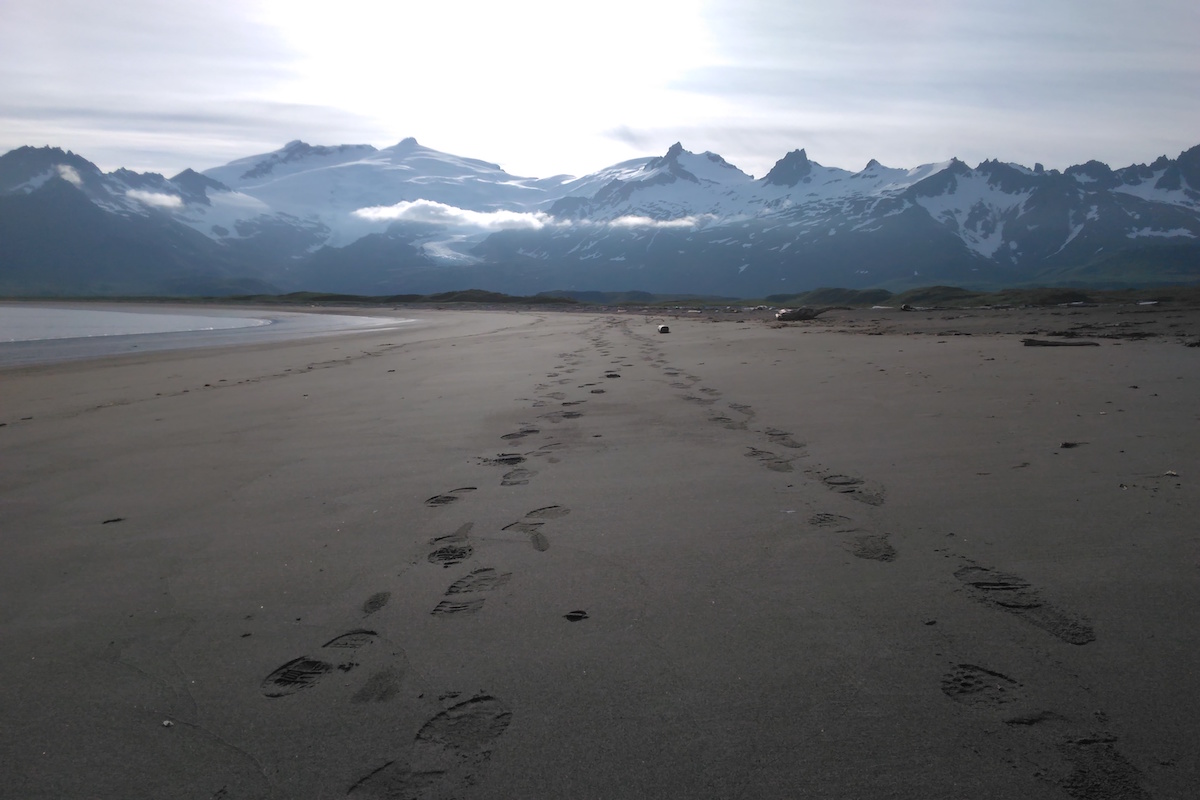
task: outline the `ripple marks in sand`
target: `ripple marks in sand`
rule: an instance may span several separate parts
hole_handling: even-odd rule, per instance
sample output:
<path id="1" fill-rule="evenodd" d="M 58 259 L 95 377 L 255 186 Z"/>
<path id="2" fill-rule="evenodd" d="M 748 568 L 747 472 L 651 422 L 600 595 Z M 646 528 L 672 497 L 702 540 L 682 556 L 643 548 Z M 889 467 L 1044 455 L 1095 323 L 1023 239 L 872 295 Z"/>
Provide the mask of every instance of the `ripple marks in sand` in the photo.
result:
<path id="1" fill-rule="evenodd" d="M 398 800 L 459 797 L 478 783 L 497 740 L 511 724 L 512 713 L 504 703 L 489 695 L 479 695 L 444 710 L 432 718 L 417 733 L 407 762 L 391 761 L 367 774 L 349 787 L 347 795 Z"/>
<path id="2" fill-rule="evenodd" d="M 955 576 L 966 585 L 975 599 L 987 605 L 1013 614 L 1070 644 L 1083 645 L 1095 640 L 1094 631 L 1084 619 L 1075 616 L 1045 601 L 1037 589 L 1020 577 L 976 565 L 968 565 L 956 571 Z"/>
<path id="3" fill-rule="evenodd" d="M 265 696 L 275 698 L 286 696 L 317 685 L 336 665 L 320 658 L 303 656 L 284 663 L 262 680 L 261 688 Z M 338 669 L 348 671 L 357 665 L 351 654 L 374 640 L 377 632 L 361 629 L 356 629 L 334 638 L 322 646 L 323 656 L 335 662 Z"/>

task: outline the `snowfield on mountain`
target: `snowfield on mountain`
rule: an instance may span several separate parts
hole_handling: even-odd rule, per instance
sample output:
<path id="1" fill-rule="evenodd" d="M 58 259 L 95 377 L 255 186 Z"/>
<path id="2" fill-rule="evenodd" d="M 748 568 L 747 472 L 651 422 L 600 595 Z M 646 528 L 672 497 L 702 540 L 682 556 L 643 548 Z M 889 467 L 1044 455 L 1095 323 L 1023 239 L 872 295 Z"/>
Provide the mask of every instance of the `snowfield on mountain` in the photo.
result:
<path id="1" fill-rule="evenodd" d="M 625 161 L 586 176 L 514 177 L 495 163 L 440 152 L 408 138 L 389 148 L 366 145 L 313 146 L 300 141 L 201 172 L 187 170 L 171 178 L 121 169 L 106 174 L 81 156 L 54 148 L 22 147 L 0 157 L 0 291 L 7 293 L 118 293 L 137 288 L 166 293 L 226 293 L 258 288 L 385 294 L 441 291 L 469 286 L 518 294 L 557 289 L 671 292 L 753 297 L 833 285 L 852 288 L 946 283 L 980 287 L 1037 283 L 1107 286 L 1196 281 L 1200 273 L 1200 148 L 1115 170 L 1094 160 L 1061 171 L 990 161 L 971 167 L 956 159 L 909 168 L 888 167 L 872 160 L 859 172 L 823 166 L 798 149 L 787 154 L 761 179 L 747 174 L 714 153 L 691 153 L 676 143 L 663 156 Z"/>

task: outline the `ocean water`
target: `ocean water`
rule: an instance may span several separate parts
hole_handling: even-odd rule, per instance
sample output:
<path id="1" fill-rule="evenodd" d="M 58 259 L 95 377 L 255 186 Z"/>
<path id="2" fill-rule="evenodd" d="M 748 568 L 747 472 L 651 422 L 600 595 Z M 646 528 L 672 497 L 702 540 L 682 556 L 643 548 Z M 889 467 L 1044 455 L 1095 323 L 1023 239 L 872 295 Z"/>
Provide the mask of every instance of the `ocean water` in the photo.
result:
<path id="1" fill-rule="evenodd" d="M 271 323 L 270 319 L 228 316 L 207 316 L 182 314 L 37 307 L 17 307 L 0 305 L 0 342 L 20 342 L 107 336 L 113 336 L 194 331 L 211 331 L 267 325 Z"/>
<path id="2" fill-rule="evenodd" d="M 178 313 L 154 307 L 124 310 L 42 306 L 22 303 L 0 303 L 0 367 L 24 366 L 157 351 L 263 343 L 359 331 L 395 328 L 418 322 L 414 319 L 284 311 L 218 308 L 204 309 L 202 313 Z"/>

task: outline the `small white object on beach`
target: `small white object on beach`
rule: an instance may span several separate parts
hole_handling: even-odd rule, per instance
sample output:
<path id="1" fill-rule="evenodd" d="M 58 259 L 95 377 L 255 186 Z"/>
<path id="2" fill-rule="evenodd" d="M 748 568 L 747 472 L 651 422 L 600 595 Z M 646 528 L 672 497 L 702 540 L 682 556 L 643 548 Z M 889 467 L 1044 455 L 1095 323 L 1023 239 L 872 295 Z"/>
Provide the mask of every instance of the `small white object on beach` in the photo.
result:
<path id="1" fill-rule="evenodd" d="M 657 328 L 659 334 L 665 334 L 670 332 L 669 326 L 665 325 L 658 325 Z"/>

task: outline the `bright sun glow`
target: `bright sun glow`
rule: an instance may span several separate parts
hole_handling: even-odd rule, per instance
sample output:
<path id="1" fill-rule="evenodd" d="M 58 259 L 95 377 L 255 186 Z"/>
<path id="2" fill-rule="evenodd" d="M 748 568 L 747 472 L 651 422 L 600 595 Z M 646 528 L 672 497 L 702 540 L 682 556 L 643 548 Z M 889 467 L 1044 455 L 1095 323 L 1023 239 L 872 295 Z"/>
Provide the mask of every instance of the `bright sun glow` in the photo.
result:
<path id="1" fill-rule="evenodd" d="M 424 142 L 439 149 L 474 153 L 481 137 L 503 138 L 510 133 L 550 140 L 583 129 L 602 130 L 635 121 L 643 125 L 678 125 L 712 112 L 711 99 L 700 108 L 693 96 L 667 90 L 671 81 L 712 59 L 713 45 L 697 3 L 678 0 L 649 3 L 642 0 L 619 0 L 587 5 L 548 0 L 501 3 L 483 1 L 399 4 L 354 0 L 333 4 L 287 0 L 260 0 L 259 22 L 274 27 L 295 53 L 293 79 L 274 92 L 274 100 L 341 108 L 374 120 L 397 137 L 421 136 L 427 120 L 436 119 L 439 132 L 451 127 L 461 134 L 461 140 Z"/>

